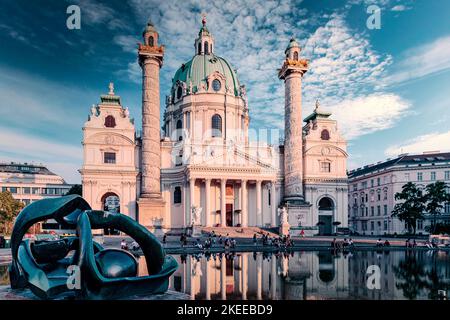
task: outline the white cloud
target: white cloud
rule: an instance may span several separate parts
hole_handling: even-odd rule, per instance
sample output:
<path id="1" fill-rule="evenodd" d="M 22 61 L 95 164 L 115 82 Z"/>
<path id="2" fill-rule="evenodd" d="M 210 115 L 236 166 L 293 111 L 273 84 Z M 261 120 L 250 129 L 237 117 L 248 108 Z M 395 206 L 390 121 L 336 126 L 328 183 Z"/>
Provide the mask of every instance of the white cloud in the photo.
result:
<path id="1" fill-rule="evenodd" d="M 77 146 L 56 142 L 52 140 L 37 137 L 33 135 L 24 134 L 20 132 L 11 130 L 6 128 L 0 127 L 0 149 L 1 161 L 7 161 L 24 162 L 23 158 L 28 162 L 42 163 L 55 172 L 59 174 L 69 182 L 79 182 L 80 178 L 77 169 L 80 168 L 82 160 L 82 150 L 81 145 Z M 58 159 L 60 162 L 55 162 L 54 159 Z"/>
<path id="2" fill-rule="evenodd" d="M 122 48 L 123 51 L 130 53 L 137 54 L 137 44 L 141 41 L 138 37 L 130 35 L 118 35 L 113 38 L 113 41 Z"/>
<path id="3" fill-rule="evenodd" d="M 442 72 L 450 70 L 450 36 L 446 36 L 438 39 L 434 41 L 406 51 L 399 59 L 399 63 L 395 65 L 390 76 L 386 78 L 385 86 L 386 85 L 398 84 L 421 78 Z"/>
<path id="4" fill-rule="evenodd" d="M 391 11 L 401 12 L 402 11 L 406 11 L 410 9 L 411 8 L 404 5 L 395 5 L 395 6 L 391 8 Z"/>
<path id="5" fill-rule="evenodd" d="M 366 96 L 353 99 L 344 100 L 333 106 L 331 110 L 338 121 L 340 130 L 347 139 L 353 139 L 359 136 L 381 130 L 387 129 L 393 126 L 398 120 L 406 115 L 411 104 L 395 94 L 373 94 Z"/>
<path id="6" fill-rule="evenodd" d="M 385 155 L 390 156 L 396 156 L 403 153 L 422 153 L 428 151 L 450 151 L 450 131 L 440 133 L 436 132 L 424 135 L 419 136 L 406 142 L 402 144 L 393 145 L 389 147 L 385 150 Z"/>

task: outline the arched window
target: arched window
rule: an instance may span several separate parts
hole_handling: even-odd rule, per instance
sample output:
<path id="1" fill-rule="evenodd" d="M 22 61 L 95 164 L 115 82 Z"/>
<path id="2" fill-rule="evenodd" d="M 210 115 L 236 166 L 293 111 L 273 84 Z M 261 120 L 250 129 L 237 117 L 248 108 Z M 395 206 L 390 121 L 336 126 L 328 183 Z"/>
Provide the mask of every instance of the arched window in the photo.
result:
<path id="1" fill-rule="evenodd" d="M 105 124 L 104 122 L 105 127 L 112 128 L 114 128 L 116 125 L 115 119 L 112 115 L 108 115 L 105 119 Z"/>
<path id="2" fill-rule="evenodd" d="M 182 88 L 180 85 L 177 90 L 177 99 L 180 99 L 182 96 Z"/>
<path id="3" fill-rule="evenodd" d="M 330 135 L 328 130 L 324 129 L 323 131 L 322 129 L 321 135 L 321 139 L 324 140 L 328 140 L 330 139 Z"/>
<path id="4" fill-rule="evenodd" d="M 216 114 L 212 117 L 212 137 L 221 137 L 222 135 L 222 119 L 220 115 Z"/>
<path id="5" fill-rule="evenodd" d="M 209 54 L 209 45 L 207 41 L 205 41 L 204 46 L 204 54 Z"/>
<path id="6" fill-rule="evenodd" d="M 176 130 L 178 137 L 178 141 L 182 141 L 183 140 L 182 133 L 182 129 L 183 127 L 182 122 L 183 121 L 179 120 L 176 123 Z"/>
<path id="7" fill-rule="evenodd" d="M 181 202 L 181 188 L 182 187 L 178 186 L 174 188 L 174 196 L 173 200 L 174 204 L 180 204 Z"/>
<path id="8" fill-rule="evenodd" d="M 332 210 L 334 207 L 333 201 L 329 198 L 327 197 L 323 197 L 319 202 L 319 210 Z"/>
<path id="9" fill-rule="evenodd" d="M 201 42 L 199 42 L 198 45 L 198 55 L 202 54 L 201 53 Z"/>
<path id="10" fill-rule="evenodd" d="M 154 40 L 153 36 L 150 36 L 148 40 L 149 44 L 149 46 L 153 47 L 154 45 Z"/>
<path id="11" fill-rule="evenodd" d="M 294 60 L 297 61 L 298 61 L 298 53 L 296 50 L 294 53 Z"/>

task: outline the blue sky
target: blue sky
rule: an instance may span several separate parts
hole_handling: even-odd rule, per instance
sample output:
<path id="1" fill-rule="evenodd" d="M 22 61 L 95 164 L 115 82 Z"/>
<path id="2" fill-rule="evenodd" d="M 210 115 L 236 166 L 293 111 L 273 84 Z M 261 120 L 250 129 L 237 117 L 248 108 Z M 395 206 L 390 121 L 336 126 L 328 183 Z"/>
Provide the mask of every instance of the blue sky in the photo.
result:
<path id="1" fill-rule="evenodd" d="M 312 111 L 315 100 L 319 99 L 322 107 L 332 112 L 349 143 L 349 169 L 386 159 L 404 152 L 419 152 L 433 150 L 450 150 L 450 18 L 450 2 L 445 0 L 420 0 L 414 1 L 372 0 L 235 1 L 155 1 L 151 0 L 107 1 L 82 0 L 52 1 L 2 0 L 0 6 L 0 161 L 41 162 L 70 182 L 80 182 L 78 171 L 82 163 L 81 130 L 92 104 L 99 103 L 99 95 L 107 92 L 108 82 L 113 81 L 124 105 L 129 107 L 132 116 L 140 123 L 140 72 L 136 58 L 136 49 L 143 28 L 150 17 L 159 30 L 160 40 L 166 47 L 165 61 L 161 73 L 161 93 L 163 98 L 169 91 L 171 79 L 177 68 L 194 55 L 194 40 L 201 25 L 201 12 L 207 13 L 207 26 L 215 38 L 215 53 L 225 58 L 236 68 L 240 82 L 247 86 L 252 128 L 283 128 L 283 84 L 277 78 L 277 70 L 282 64 L 285 46 L 293 35 L 301 43 L 303 56 L 310 60 L 310 69 L 304 78 L 303 95 L 303 118 Z M 66 9 L 72 3 L 81 7 L 81 30 L 66 29 Z M 366 27 L 367 8 L 371 3 L 381 7 L 381 30 L 371 30 Z"/>

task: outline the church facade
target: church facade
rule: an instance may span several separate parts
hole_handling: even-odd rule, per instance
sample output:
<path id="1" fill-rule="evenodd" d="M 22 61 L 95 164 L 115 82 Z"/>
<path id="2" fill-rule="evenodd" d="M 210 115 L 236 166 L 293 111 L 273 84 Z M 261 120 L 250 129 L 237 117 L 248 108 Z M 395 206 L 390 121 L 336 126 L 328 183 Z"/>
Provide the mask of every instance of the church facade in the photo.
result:
<path id="1" fill-rule="evenodd" d="M 230 227 L 255 230 L 250 228 L 280 228 L 281 233 L 328 234 L 335 231 L 336 226 L 348 227 L 347 207 L 346 142 L 340 134 L 335 120 L 317 104 L 314 112 L 302 121 L 302 79 L 308 68 L 308 61 L 300 58 L 300 45 L 292 38 L 285 52 L 284 61 L 277 76 L 285 83 L 285 137 L 283 145 L 277 146 L 249 140 L 250 109 L 244 85 L 239 82 L 236 72 L 228 61 L 217 55 L 214 38 L 204 20 L 194 44 L 194 56 L 177 70 L 172 80 L 172 86 L 166 98 L 163 119 L 160 118 L 159 72 L 162 66 L 165 48 L 158 43 L 159 34 L 150 22 L 143 31 L 143 42 L 138 49 L 139 63 L 142 69 L 142 135 L 137 137 L 133 121 L 111 84 L 109 94 L 101 96 L 101 103 L 92 107 L 90 116 L 83 128 L 84 163 L 81 171 L 84 197 L 94 209 L 116 210 L 128 215 L 155 232 L 190 230 L 194 232 Z"/>

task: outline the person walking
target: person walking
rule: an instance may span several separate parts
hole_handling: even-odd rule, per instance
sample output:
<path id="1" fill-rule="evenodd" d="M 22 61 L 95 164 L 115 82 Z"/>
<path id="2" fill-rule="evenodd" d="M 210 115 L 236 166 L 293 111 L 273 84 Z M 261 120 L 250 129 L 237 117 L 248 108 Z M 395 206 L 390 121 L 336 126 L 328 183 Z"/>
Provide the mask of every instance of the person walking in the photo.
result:
<path id="1" fill-rule="evenodd" d="M 255 247 L 257 244 L 257 238 L 256 233 L 254 233 L 253 238 L 253 243 Z"/>

